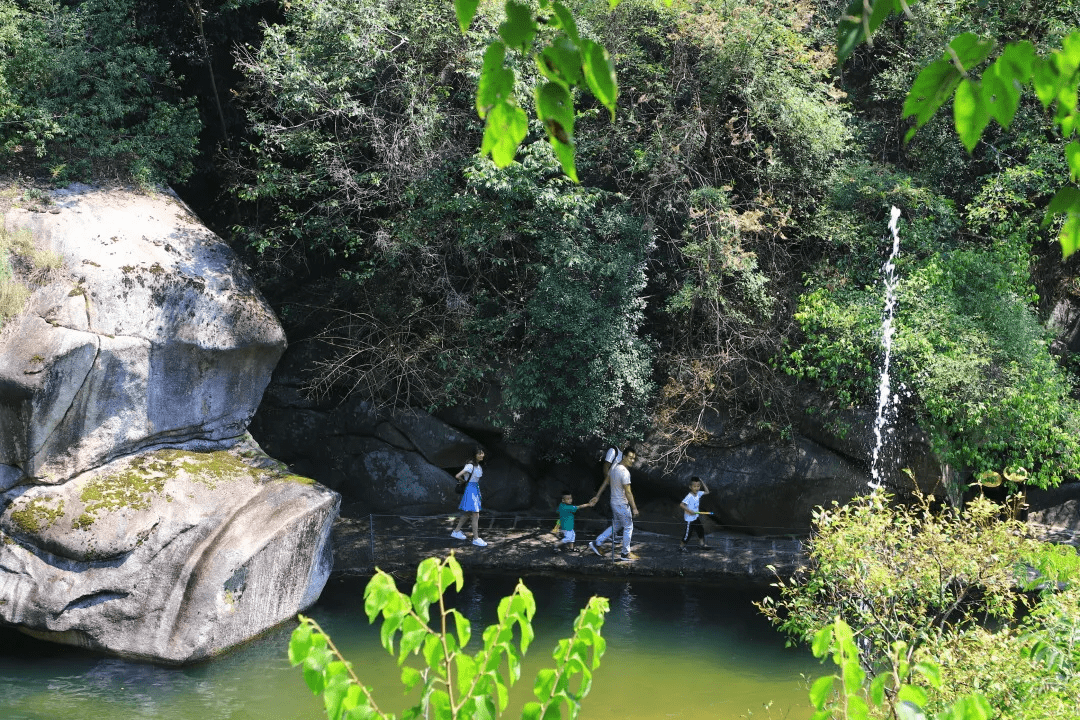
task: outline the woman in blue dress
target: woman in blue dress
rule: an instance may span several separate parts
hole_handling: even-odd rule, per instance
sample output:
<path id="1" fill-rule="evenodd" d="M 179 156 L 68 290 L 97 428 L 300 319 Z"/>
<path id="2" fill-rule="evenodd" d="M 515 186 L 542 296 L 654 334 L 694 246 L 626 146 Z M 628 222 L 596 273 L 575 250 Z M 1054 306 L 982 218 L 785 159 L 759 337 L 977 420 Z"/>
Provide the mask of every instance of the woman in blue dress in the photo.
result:
<path id="1" fill-rule="evenodd" d="M 481 507 L 481 495 L 479 487 L 479 481 L 483 474 L 481 463 L 484 458 L 484 450 L 478 446 L 474 452 L 474 459 L 455 475 L 455 479 L 460 480 L 465 478 L 467 482 L 459 507 L 462 512 L 450 537 L 465 541 L 466 537 L 461 529 L 467 516 L 471 516 L 472 536 L 472 545 L 483 547 L 488 544 L 480 537 L 478 532 L 479 514 Z"/>

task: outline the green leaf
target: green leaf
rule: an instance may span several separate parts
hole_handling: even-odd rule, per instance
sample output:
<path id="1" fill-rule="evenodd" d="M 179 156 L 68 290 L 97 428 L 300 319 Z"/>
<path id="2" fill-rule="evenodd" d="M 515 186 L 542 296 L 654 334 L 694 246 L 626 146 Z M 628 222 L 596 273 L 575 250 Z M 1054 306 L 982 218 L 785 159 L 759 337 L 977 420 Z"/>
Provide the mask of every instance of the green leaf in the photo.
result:
<path id="1" fill-rule="evenodd" d="M 833 675 L 819 677 L 811 687 L 809 694 L 809 698 L 814 707 L 819 710 L 823 709 L 826 701 L 831 693 L 836 677 Z"/>
<path id="2" fill-rule="evenodd" d="M 984 39 L 972 33 L 963 33 L 955 38 L 950 42 L 949 47 L 963 67 L 965 71 L 969 71 L 986 59 L 994 49 L 994 44 L 992 40 Z M 950 57 L 950 53 L 946 52 L 943 58 Z"/>
<path id="3" fill-rule="evenodd" d="M 1061 188 L 1055 195 L 1048 206 L 1043 219 L 1042 224 L 1044 226 L 1050 223 L 1055 215 L 1063 213 L 1073 213 L 1080 214 L 1080 190 L 1075 187 L 1067 186 Z"/>
<path id="4" fill-rule="evenodd" d="M 536 90 L 537 113 L 544 125 L 550 142 L 564 171 L 574 182 L 578 182 L 574 161 L 574 110 L 569 93 L 565 87 L 556 82 L 547 82 Z"/>
<path id="5" fill-rule="evenodd" d="M 325 687 L 323 671 L 323 666 L 312 661 L 310 656 L 303 664 L 303 676 L 305 682 L 314 695 L 320 694 Z"/>
<path id="6" fill-rule="evenodd" d="M 463 575 L 462 568 L 452 552 L 446 560 L 446 567 L 450 569 L 455 583 L 456 588 L 459 592 L 463 586 Z"/>
<path id="7" fill-rule="evenodd" d="M 433 712 L 433 716 L 435 720 L 453 720 L 453 713 L 448 694 L 442 690 L 436 690 L 431 692 L 430 701 L 430 707 Z"/>
<path id="8" fill-rule="evenodd" d="M 934 662 L 921 661 L 915 664 L 915 669 L 930 685 L 936 689 L 940 689 L 942 685 L 940 666 Z"/>
<path id="9" fill-rule="evenodd" d="M 513 161 L 518 147 L 527 135 L 528 129 L 528 117 L 521 108 L 506 102 L 501 102 L 492 107 L 487 116 L 484 135 L 480 151 L 482 155 L 490 154 L 496 167 L 505 167 Z"/>
<path id="10" fill-rule="evenodd" d="M 465 647 L 471 638 L 471 623 L 465 616 L 455 609 L 451 609 L 450 613 L 454 620 L 459 644 L 461 647 Z"/>
<path id="11" fill-rule="evenodd" d="M 396 631 L 400 628 L 403 616 L 398 613 L 384 619 L 380 632 L 380 638 L 383 646 L 389 654 L 394 655 L 393 643 Z"/>
<path id="12" fill-rule="evenodd" d="M 815 657 L 820 658 L 824 658 L 828 653 L 832 644 L 833 632 L 833 625 L 827 625 L 815 633 L 812 645 L 812 651 Z"/>
<path id="13" fill-rule="evenodd" d="M 610 111 L 611 119 L 614 120 L 618 91 L 617 80 L 614 65 L 607 50 L 601 45 L 587 39 L 581 41 L 584 75 L 588 86 L 593 95 Z"/>
<path id="14" fill-rule="evenodd" d="M 480 0 L 454 0 L 454 5 L 455 11 L 461 32 L 465 35 L 474 16 Z"/>
<path id="15" fill-rule="evenodd" d="M 909 702 L 921 708 L 926 705 L 927 697 L 925 692 L 921 687 L 907 684 L 903 684 L 899 689 L 897 693 L 897 699 L 902 702 Z"/>
<path id="16" fill-rule="evenodd" d="M 402 657 L 411 653 L 415 653 L 422 643 L 427 635 L 427 631 L 423 626 L 418 619 L 410 615 L 405 617 L 402 624 L 402 635 L 399 648 L 399 652 Z"/>
<path id="17" fill-rule="evenodd" d="M 540 54 L 537 58 L 537 64 L 542 74 L 550 80 L 554 80 L 568 89 L 579 84 L 582 78 L 582 59 L 579 47 L 570 38 L 560 35 L 553 40 Z"/>
<path id="18" fill-rule="evenodd" d="M 311 643 L 312 629 L 306 622 L 295 629 L 291 636 L 288 651 L 289 663 L 294 666 L 299 664 L 305 660 L 311 648 Z"/>
<path id="19" fill-rule="evenodd" d="M 957 87 L 954 100 L 954 120 L 956 129 L 962 143 L 969 153 L 973 151 L 990 119 L 991 113 L 984 99 L 981 85 L 976 81 L 964 78 Z"/>
<path id="20" fill-rule="evenodd" d="M 534 693 L 537 698 L 543 702 L 548 701 L 552 696 L 555 684 L 557 678 L 555 670 L 548 668 L 543 668 L 538 672 L 534 686 Z"/>
<path id="21" fill-rule="evenodd" d="M 1080 67 L 1080 30 L 1074 30 L 1070 34 L 1063 39 L 1060 54 L 1059 65 L 1064 72 L 1070 75 L 1075 74 Z"/>
<path id="22" fill-rule="evenodd" d="M 1035 58 L 1032 69 L 1032 81 L 1035 92 L 1045 109 L 1057 98 L 1060 89 L 1067 79 L 1060 71 L 1054 56 L 1044 58 Z"/>
<path id="23" fill-rule="evenodd" d="M 991 113 L 1002 127 L 1009 127 L 1018 107 L 1022 88 L 1030 81 L 1035 57 L 1034 46 L 1029 42 L 1024 41 L 1017 43 L 1010 43 L 983 75 L 984 98 L 988 105 Z"/>
<path id="24" fill-rule="evenodd" d="M 993 715 L 993 710 L 986 698 L 980 694 L 974 694 L 963 699 L 964 705 L 964 714 L 965 720 L 989 720 Z"/>
<path id="25" fill-rule="evenodd" d="M 1059 235 L 1059 241 L 1062 247 L 1063 259 L 1069 257 L 1080 248 L 1080 212 L 1075 213 L 1070 213 Z"/>
<path id="26" fill-rule="evenodd" d="M 406 693 L 411 690 L 422 680 L 422 673 L 414 668 L 405 665 L 401 670 L 401 681 L 405 688 Z"/>
<path id="27" fill-rule="evenodd" d="M 527 5 L 518 3 L 513 0 L 507 0 L 505 6 L 506 20 L 498 26 L 498 34 L 509 47 L 528 52 L 538 31 L 538 27 L 533 18 L 531 8 Z"/>
<path id="28" fill-rule="evenodd" d="M 851 693 L 861 688 L 865 678 L 865 672 L 860 665 L 856 656 L 852 655 L 846 659 L 842 667 L 842 675 L 846 692 Z"/>
<path id="29" fill-rule="evenodd" d="M 453 657 L 457 673 L 457 692 L 461 695 L 467 694 L 469 689 L 473 682 L 478 670 L 476 661 L 471 657 L 464 653 L 459 653 Z"/>
<path id="30" fill-rule="evenodd" d="M 851 0 L 837 26 L 837 58 L 839 63 L 843 63 L 854 51 L 859 44 L 870 37 L 883 20 L 891 14 L 900 10 L 899 3 L 895 0 Z"/>
<path id="31" fill-rule="evenodd" d="M 926 716 L 920 707 L 904 702 L 898 702 L 895 707 L 897 716 L 900 720 L 926 720 Z"/>
<path id="32" fill-rule="evenodd" d="M 850 694 L 847 697 L 847 720 L 869 720 L 869 709 L 864 699 L 858 695 Z"/>
<path id="33" fill-rule="evenodd" d="M 871 702 L 875 705 L 881 705 L 885 699 L 884 689 L 889 676 L 888 673 L 883 672 L 876 676 L 871 683 L 868 694 Z"/>
<path id="34" fill-rule="evenodd" d="M 561 3 L 556 1 L 552 4 L 552 8 L 557 20 L 557 26 L 561 28 L 576 44 L 580 39 L 576 23 L 571 12 Z"/>
<path id="35" fill-rule="evenodd" d="M 501 42 L 493 42 L 488 47 L 484 54 L 483 62 L 476 97 L 476 108 L 480 118 L 485 118 L 490 109 L 498 104 L 512 102 L 514 88 L 514 72 L 504 66 L 506 48 Z"/>
<path id="36" fill-rule="evenodd" d="M 904 118 L 915 116 L 917 126 L 907 132 L 905 142 L 910 141 L 917 129 L 926 123 L 952 94 L 963 77 L 963 73 L 957 63 L 966 71 L 983 61 L 993 49 L 993 43 L 979 38 L 971 33 L 965 33 L 954 39 L 950 44 L 950 50 L 943 54 L 942 58 L 929 65 L 921 71 L 905 100 L 902 113 Z"/>
<path id="37" fill-rule="evenodd" d="M 537 113 L 548 132 L 549 137 L 568 145 L 573 143 L 574 111 L 570 95 L 566 88 L 557 82 L 546 82 L 536 91 Z"/>
<path id="38" fill-rule="evenodd" d="M 943 59 L 930 64 L 922 70 L 905 99 L 901 115 L 905 118 L 915 116 L 917 126 L 908 132 L 905 142 L 909 141 L 915 129 L 926 124 L 938 109 L 951 95 L 962 77 L 951 60 Z"/>
<path id="39" fill-rule="evenodd" d="M 347 675 L 336 674 L 329 677 L 323 692 L 323 696 L 324 706 L 329 720 L 339 720 L 342 712 L 342 703 L 345 698 L 349 683 Z"/>

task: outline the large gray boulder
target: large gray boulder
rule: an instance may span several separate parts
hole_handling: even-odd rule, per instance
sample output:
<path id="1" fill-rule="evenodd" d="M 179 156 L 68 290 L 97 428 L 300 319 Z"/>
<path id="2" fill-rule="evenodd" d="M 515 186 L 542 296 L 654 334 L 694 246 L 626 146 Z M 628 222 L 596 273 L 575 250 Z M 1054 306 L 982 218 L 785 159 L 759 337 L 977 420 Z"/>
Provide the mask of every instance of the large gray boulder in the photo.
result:
<path id="1" fill-rule="evenodd" d="M 0 500 L 5 506 L 0 523 L 0 620 L 39 638 L 106 651 L 126 657 L 169 663 L 185 663 L 205 659 L 247 640 L 313 604 L 331 572 L 330 531 L 340 501 L 336 493 L 267 463 L 252 442 L 250 447 L 209 453 L 166 449 L 117 460 L 77 476 L 60 485 L 24 485 L 8 491 Z"/>
<path id="2" fill-rule="evenodd" d="M 230 249 L 171 196 L 77 187 L 53 193 L 49 212 L 9 211 L 3 221 L 8 233 L 29 230 L 35 247 L 59 254 L 64 266 L 34 292 L 24 312 L 0 331 L 0 622 L 40 637 L 158 662 L 185 663 L 209 657 L 247 640 L 315 602 L 331 568 L 330 529 L 341 499 L 332 491 L 284 471 L 284 465 L 267 457 L 245 431 L 285 345 L 284 332 Z"/>
<path id="3" fill-rule="evenodd" d="M 37 482 L 56 483 L 109 460 L 156 444 L 201 442 L 212 448 L 243 434 L 286 344 L 282 329 L 229 248 L 170 195 L 104 191 L 78 186 L 53 194 L 55 214 L 15 209 L 5 215 L 8 232 L 29 229 L 37 245 L 62 256 L 67 276 L 35 292 L 22 318 L 4 328 L 0 349 L 0 464 L 16 467 Z"/>

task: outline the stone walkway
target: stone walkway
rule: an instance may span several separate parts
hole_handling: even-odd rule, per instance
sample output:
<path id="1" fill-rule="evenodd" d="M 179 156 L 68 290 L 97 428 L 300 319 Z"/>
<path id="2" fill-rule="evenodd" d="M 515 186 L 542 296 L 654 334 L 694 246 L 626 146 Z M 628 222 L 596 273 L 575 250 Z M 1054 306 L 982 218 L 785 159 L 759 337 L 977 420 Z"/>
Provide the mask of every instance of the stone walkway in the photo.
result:
<path id="1" fill-rule="evenodd" d="M 518 515 L 482 515 L 479 534 L 490 544 L 483 548 L 450 537 L 454 516 L 410 517 L 377 515 L 359 519 L 339 518 L 334 529 L 335 564 L 333 573 L 338 576 L 369 576 L 375 567 L 406 578 L 423 558 L 454 553 L 464 569 L 529 574 L 589 575 L 607 577 L 647 577 L 768 584 L 774 581 L 777 573 L 786 580 L 806 561 L 799 539 L 791 537 L 760 537 L 715 531 L 706 537 L 711 549 L 703 550 L 694 546 L 686 553 L 678 552 L 680 523 L 642 523 L 635 527 L 632 550 L 633 559 L 625 563 L 591 553 L 587 545 L 604 527 L 598 519 L 578 520 L 577 552 L 553 553 L 552 520 Z"/>

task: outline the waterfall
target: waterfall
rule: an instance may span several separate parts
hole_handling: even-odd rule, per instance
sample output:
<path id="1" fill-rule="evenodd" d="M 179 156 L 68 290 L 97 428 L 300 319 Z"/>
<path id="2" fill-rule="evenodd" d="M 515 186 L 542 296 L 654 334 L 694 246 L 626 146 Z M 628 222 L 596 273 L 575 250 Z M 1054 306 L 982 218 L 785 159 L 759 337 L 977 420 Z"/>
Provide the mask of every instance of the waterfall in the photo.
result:
<path id="1" fill-rule="evenodd" d="M 895 331 L 893 322 L 896 302 L 896 289 L 897 281 L 895 263 L 899 250 L 899 239 L 898 222 L 902 211 L 894 205 L 891 209 L 891 218 L 888 226 L 892 237 L 892 250 L 882 269 L 882 273 L 885 295 L 881 334 L 884 359 L 878 385 L 878 395 L 877 410 L 874 426 L 875 443 L 872 453 L 870 487 L 875 489 L 881 487 L 883 483 L 880 461 L 883 448 L 888 440 L 888 434 L 894 430 L 888 426 L 894 417 L 899 397 L 892 393 L 889 376 L 893 336 Z"/>

